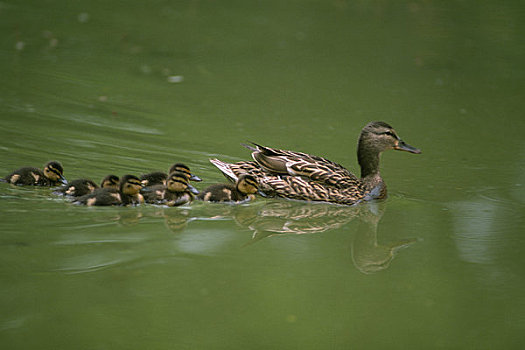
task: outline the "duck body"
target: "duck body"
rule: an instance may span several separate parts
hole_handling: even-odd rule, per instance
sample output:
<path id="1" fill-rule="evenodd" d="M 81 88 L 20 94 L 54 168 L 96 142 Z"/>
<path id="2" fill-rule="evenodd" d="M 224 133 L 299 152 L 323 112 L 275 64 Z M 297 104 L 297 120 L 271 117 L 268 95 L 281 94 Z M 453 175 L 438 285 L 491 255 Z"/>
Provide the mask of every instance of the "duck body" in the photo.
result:
<path id="1" fill-rule="evenodd" d="M 67 181 L 63 175 L 63 167 L 58 161 L 51 161 L 46 164 L 43 170 L 35 167 L 23 167 L 14 171 L 5 177 L 4 181 L 14 185 L 45 186 L 55 186 L 61 183 L 67 183 Z"/>
<path id="2" fill-rule="evenodd" d="M 114 188 L 97 188 L 92 192 L 76 199 L 73 203 L 92 206 L 136 205 L 140 204 L 144 202 L 143 196 L 139 193 L 142 185 L 138 177 L 131 175 L 124 175 L 120 181 L 119 188 L 118 190 Z"/>
<path id="3" fill-rule="evenodd" d="M 384 151 L 392 149 L 405 151 L 413 153 L 421 153 L 421 151 L 403 142 L 391 126 L 383 122 L 371 122 L 362 129 L 358 144 L 358 161 L 361 168 L 361 177 L 359 178 L 342 166 L 325 158 L 299 152 L 277 149 L 254 144 L 255 147 L 247 146 L 252 152 L 253 161 L 245 161 L 231 164 L 215 159 L 209 160 L 222 171 L 227 178 L 234 180 L 242 174 L 250 174 L 258 180 L 260 192 L 270 197 L 277 197 L 300 200 L 329 202 L 346 205 L 353 205 L 364 200 L 385 198 L 387 194 L 386 186 L 380 174 L 379 167 L 380 154 Z"/>
<path id="4" fill-rule="evenodd" d="M 189 180 L 186 174 L 181 172 L 175 171 L 170 174 L 166 181 L 166 185 L 162 185 L 160 184 L 144 188 L 141 192 L 146 203 L 157 204 L 172 206 L 177 206 L 192 202 L 193 200 L 193 194 L 197 194 L 199 193 L 194 187 L 189 184 Z"/>
<path id="5" fill-rule="evenodd" d="M 197 198 L 204 201 L 213 202 L 241 202 L 255 199 L 255 194 L 258 189 L 258 184 L 256 178 L 248 174 L 241 174 L 238 178 L 235 184 L 230 183 L 222 184 L 215 184 L 208 187 L 199 194 Z"/>

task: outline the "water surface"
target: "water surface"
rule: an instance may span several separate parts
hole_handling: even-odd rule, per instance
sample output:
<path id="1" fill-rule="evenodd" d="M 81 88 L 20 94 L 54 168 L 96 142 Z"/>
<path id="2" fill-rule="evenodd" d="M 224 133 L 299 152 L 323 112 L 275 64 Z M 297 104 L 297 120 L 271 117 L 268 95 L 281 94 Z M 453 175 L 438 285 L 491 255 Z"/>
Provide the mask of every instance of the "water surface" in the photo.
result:
<path id="1" fill-rule="evenodd" d="M 198 188 L 225 180 L 207 160 L 215 157 L 228 161 L 249 160 L 249 152 L 239 144 L 247 141 L 324 156 L 358 173 L 354 149 L 360 129 L 370 120 L 383 120 L 393 125 L 405 141 L 424 150 L 421 155 L 389 151 L 382 156 L 382 172 L 391 193 L 387 201 L 352 207 L 263 199 L 243 206 L 197 204 L 181 207 L 89 208 L 74 206 L 45 189 L 23 188 L 0 184 L 0 343 L 8 349 L 127 349 L 131 348 L 186 349 L 321 349 L 433 348 L 456 349 L 519 349 L 524 329 L 523 233 L 525 205 L 525 154 L 522 86 L 525 60 L 523 6 L 517 2 L 420 2 L 228 1 L 72 2 L 3 1 L 0 5 L 0 87 L 1 175 L 24 165 L 41 166 L 53 158 L 62 161 L 67 179 L 86 177 L 99 181 L 110 172 L 119 175 L 166 169 L 175 162 L 184 162 L 205 181 Z"/>

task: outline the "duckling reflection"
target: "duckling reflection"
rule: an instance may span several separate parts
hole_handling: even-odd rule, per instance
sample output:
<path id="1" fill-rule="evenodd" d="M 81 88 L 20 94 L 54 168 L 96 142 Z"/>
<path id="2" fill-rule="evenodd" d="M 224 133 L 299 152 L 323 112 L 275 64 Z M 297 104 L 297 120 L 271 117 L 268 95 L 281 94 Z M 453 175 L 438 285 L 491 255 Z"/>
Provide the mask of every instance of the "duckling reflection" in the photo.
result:
<path id="1" fill-rule="evenodd" d="M 145 216 L 138 205 L 134 210 L 121 210 L 119 206 L 114 206 L 116 210 L 110 211 L 101 212 L 101 218 L 96 221 L 103 223 L 113 222 L 118 224 L 119 226 L 128 227 L 135 226 L 139 224 L 141 220 L 145 218 Z"/>
<path id="2" fill-rule="evenodd" d="M 120 210 L 119 209 L 118 214 L 115 218 L 115 222 L 116 221 L 122 226 L 134 226 L 138 224 L 140 220 L 144 217 L 141 211 L 139 210 Z"/>
<path id="3" fill-rule="evenodd" d="M 315 203 L 301 203 L 290 201 L 266 202 L 262 208 L 253 205 L 236 208 L 234 218 L 239 225 L 246 227 L 253 231 L 252 240 L 245 245 L 252 244 L 262 239 L 287 234 L 313 234 L 327 231 L 342 227 L 353 220 L 358 218 L 357 232 L 352 236 L 351 247 L 352 260 L 356 268 L 360 271 L 367 274 L 377 272 L 388 268 L 398 250 L 416 242 L 412 239 L 399 240 L 388 244 L 379 244 L 377 234 L 379 222 L 385 212 L 386 202 L 368 203 L 354 207 Z"/>
<path id="4" fill-rule="evenodd" d="M 190 215 L 190 211 L 186 210 L 163 210 L 163 214 L 165 221 L 165 225 L 171 232 L 175 233 L 179 233 L 183 231 L 187 227 L 189 222 L 196 219 Z"/>

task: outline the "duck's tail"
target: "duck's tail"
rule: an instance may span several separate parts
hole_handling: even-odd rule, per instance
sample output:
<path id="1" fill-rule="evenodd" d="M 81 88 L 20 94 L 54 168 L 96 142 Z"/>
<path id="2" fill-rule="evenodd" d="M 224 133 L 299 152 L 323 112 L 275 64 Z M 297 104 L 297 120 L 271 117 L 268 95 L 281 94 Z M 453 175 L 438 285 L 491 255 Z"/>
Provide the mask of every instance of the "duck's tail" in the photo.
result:
<path id="1" fill-rule="evenodd" d="M 246 143 L 241 143 L 241 145 L 250 150 L 253 152 L 257 151 L 259 150 L 256 147 L 259 147 L 257 146 L 260 146 L 255 143 L 250 141 L 250 143 L 251 143 L 256 146 L 254 147 Z"/>
<path id="2" fill-rule="evenodd" d="M 210 159 L 210 162 L 220 170 L 230 181 L 235 182 L 237 181 L 238 177 L 231 169 L 229 164 L 217 159 Z"/>

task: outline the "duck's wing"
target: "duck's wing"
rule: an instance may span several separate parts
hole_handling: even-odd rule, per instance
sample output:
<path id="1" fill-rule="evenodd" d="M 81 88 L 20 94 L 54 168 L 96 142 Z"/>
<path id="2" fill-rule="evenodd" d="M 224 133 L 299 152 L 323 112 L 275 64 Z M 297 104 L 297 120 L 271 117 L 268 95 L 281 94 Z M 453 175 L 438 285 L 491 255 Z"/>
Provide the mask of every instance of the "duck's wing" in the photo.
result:
<path id="1" fill-rule="evenodd" d="M 325 158 L 300 152 L 289 151 L 267 147 L 255 144 L 256 148 L 249 147 L 252 151 L 252 157 L 262 169 L 271 174 L 285 174 L 293 176 L 303 176 L 316 181 L 340 188 L 346 188 L 358 181 L 357 177 L 342 166 Z"/>
<path id="2" fill-rule="evenodd" d="M 276 175 L 272 176 L 266 176 L 259 180 L 261 191 L 269 196 L 274 196 L 291 199 L 311 201 L 316 201 L 329 202 L 347 205 L 352 205 L 361 202 L 365 196 L 365 192 L 357 181 L 353 186 L 347 187 L 343 189 L 318 182 L 308 178 L 285 175 Z"/>

